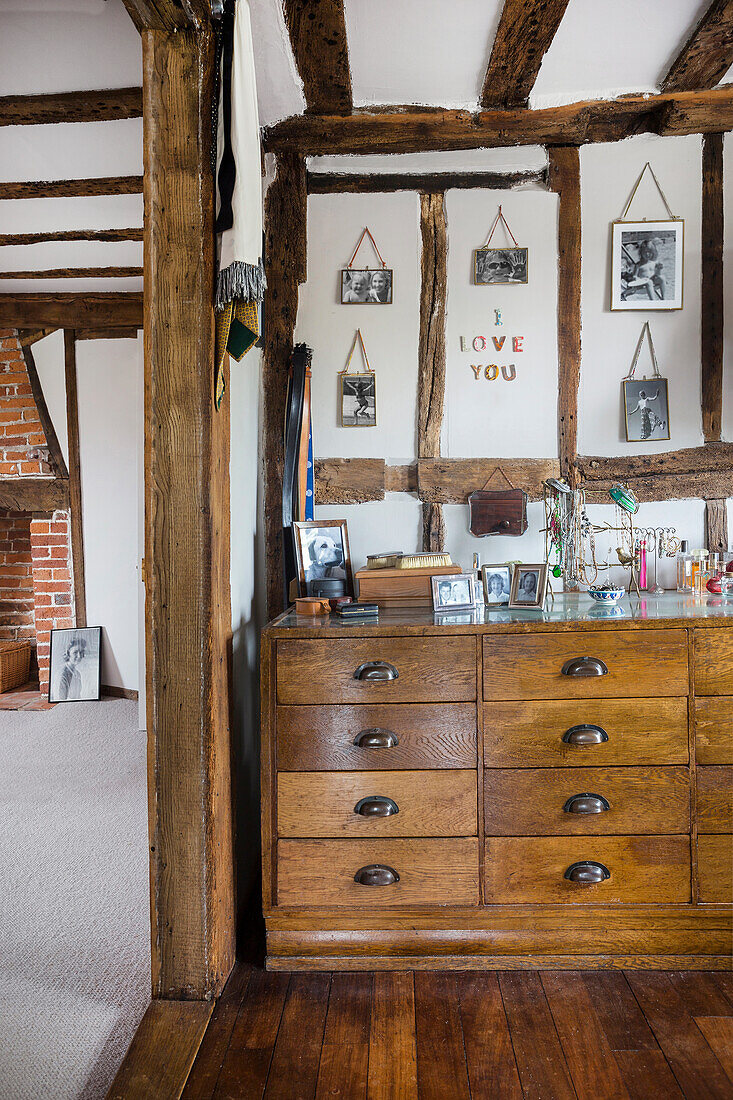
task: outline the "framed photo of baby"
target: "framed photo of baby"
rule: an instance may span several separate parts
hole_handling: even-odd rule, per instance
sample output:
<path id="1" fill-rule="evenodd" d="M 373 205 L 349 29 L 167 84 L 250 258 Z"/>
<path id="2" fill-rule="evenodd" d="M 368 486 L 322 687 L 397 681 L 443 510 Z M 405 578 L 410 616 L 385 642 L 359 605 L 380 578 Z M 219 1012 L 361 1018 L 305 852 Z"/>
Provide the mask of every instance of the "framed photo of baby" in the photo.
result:
<path id="1" fill-rule="evenodd" d="M 393 269 L 380 268 L 373 270 L 348 268 L 341 271 L 341 304 L 392 304 L 393 274 Z"/>
<path id="2" fill-rule="evenodd" d="M 675 220 L 646 222 L 617 221 L 613 223 L 612 249 L 611 310 L 677 310 L 683 307 L 683 248 L 684 224 L 682 220 Z"/>

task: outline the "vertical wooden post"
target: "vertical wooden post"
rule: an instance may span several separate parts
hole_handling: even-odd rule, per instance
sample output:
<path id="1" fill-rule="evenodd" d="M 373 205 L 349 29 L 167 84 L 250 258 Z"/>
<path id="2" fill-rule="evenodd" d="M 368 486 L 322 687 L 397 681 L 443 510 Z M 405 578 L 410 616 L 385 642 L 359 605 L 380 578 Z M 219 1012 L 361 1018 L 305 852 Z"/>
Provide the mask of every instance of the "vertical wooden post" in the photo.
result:
<path id="1" fill-rule="evenodd" d="M 549 188 L 559 194 L 558 257 L 558 423 L 560 467 L 563 475 L 574 488 L 577 482 L 577 432 L 578 398 L 581 363 L 581 207 L 579 149 L 573 146 L 549 147 Z"/>
<path id="2" fill-rule="evenodd" d="M 86 626 L 86 612 L 82 496 L 81 479 L 77 376 L 75 344 L 76 338 L 74 330 L 64 329 L 66 410 L 67 421 L 70 524 L 72 564 L 76 626 Z"/>
<path id="3" fill-rule="evenodd" d="M 712 552 L 725 553 L 728 549 L 727 499 L 712 499 L 706 501 L 706 537 L 707 549 Z"/>
<path id="4" fill-rule="evenodd" d="M 214 46 L 209 30 L 198 33 L 143 32 L 145 251 L 145 497 L 147 689 L 153 994 L 162 998 L 199 999 L 219 994 L 235 960 L 235 929 L 227 653 L 231 614 L 229 579 L 229 388 L 218 413 L 214 405 L 214 202 L 210 155 Z"/>
<path id="5" fill-rule="evenodd" d="M 265 205 L 265 262 L 268 287 L 264 307 L 264 334 L 265 344 L 262 361 L 264 413 L 263 444 L 267 603 L 268 617 L 272 618 L 283 610 L 286 604 L 284 585 L 282 515 L 282 493 L 284 470 L 284 421 L 289 368 L 298 304 L 298 285 L 306 280 L 307 264 L 307 201 L 305 159 L 296 153 L 278 156 L 276 176 L 267 193 Z"/>
<path id="6" fill-rule="evenodd" d="M 703 435 L 706 443 L 721 440 L 723 381 L 723 330 L 724 318 L 723 253 L 724 214 L 723 203 L 723 133 L 703 135 L 702 158 L 702 257 L 701 330 L 701 386 Z"/>
<path id="7" fill-rule="evenodd" d="M 447 231 L 444 206 L 444 193 L 420 194 L 421 232 L 422 242 L 418 393 L 418 458 L 435 458 L 440 456 L 442 426 L 444 407 L 446 364 L 445 329 L 447 282 Z M 438 503 L 423 503 L 423 551 L 443 551 L 445 542 L 445 525 L 442 505 Z"/>

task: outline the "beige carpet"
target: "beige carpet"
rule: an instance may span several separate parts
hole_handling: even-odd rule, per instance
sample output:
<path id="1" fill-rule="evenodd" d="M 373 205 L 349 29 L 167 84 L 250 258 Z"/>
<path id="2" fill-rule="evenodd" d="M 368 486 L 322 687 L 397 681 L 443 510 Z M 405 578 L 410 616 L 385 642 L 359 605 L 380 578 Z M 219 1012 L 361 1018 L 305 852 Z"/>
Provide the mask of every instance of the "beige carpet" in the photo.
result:
<path id="1" fill-rule="evenodd" d="M 63 704 L 44 712 L 0 712 L 0 1100 L 88 1100 L 104 1096 L 149 1001 L 149 933 L 147 860 L 145 734 L 137 730 L 137 703 L 111 699 L 96 703 Z"/>

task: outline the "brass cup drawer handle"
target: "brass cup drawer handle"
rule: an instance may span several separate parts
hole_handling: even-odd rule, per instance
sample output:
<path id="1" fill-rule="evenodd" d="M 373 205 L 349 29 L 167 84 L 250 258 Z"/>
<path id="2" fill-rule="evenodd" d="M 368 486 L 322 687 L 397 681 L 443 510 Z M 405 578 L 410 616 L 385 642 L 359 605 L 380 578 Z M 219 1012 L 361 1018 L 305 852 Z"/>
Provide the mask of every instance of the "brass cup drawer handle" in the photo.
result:
<path id="1" fill-rule="evenodd" d="M 383 661 L 369 661 L 362 664 L 354 671 L 353 678 L 360 681 L 376 681 L 380 682 L 393 681 L 399 678 L 398 670 L 392 665 Z"/>
<path id="2" fill-rule="evenodd" d="M 355 884 L 369 886 L 386 886 L 396 884 L 400 879 L 398 872 L 394 869 L 386 865 L 373 864 L 364 866 L 357 871 L 354 877 Z"/>
<path id="3" fill-rule="evenodd" d="M 578 861 L 569 866 L 564 873 L 564 878 L 572 882 L 584 885 L 599 883 L 610 878 L 610 872 L 606 866 L 599 862 L 593 861 Z"/>
<path id="4" fill-rule="evenodd" d="M 392 748 L 398 746 L 399 741 L 396 735 L 393 731 L 381 728 L 376 727 L 362 730 L 354 738 L 353 744 L 358 747 L 374 749 L 383 748 Z"/>
<path id="5" fill-rule="evenodd" d="M 610 803 L 602 796 L 591 793 L 579 793 L 568 799 L 563 806 L 563 812 L 575 814 L 585 815 L 602 813 L 610 810 Z"/>
<path id="6" fill-rule="evenodd" d="M 354 813 L 366 817 L 385 817 L 392 816 L 399 813 L 399 807 L 391 798 L 379 795 L 365 797 L 359 800 L 354 807 Z"/>
<path id="7" fill-rule="evenodd" d="M 563 734 L 562 739 L 563 743 L 572 745 L 576 747 L 583 748 L 604 743 L 609 741 L 609 737 L 606 731 L 601 727 L 591 724 L 579 724 L 570 728 Z"/>
<path id="8" fill-rule="evenodd" d="M 608 674 L 608 668 L 604 661 L 596 657 L 583 656 L 574 658 L 565 662 L 561 670 L 562 675 L 575 678 L 584 677 L 595 677 Z"/>

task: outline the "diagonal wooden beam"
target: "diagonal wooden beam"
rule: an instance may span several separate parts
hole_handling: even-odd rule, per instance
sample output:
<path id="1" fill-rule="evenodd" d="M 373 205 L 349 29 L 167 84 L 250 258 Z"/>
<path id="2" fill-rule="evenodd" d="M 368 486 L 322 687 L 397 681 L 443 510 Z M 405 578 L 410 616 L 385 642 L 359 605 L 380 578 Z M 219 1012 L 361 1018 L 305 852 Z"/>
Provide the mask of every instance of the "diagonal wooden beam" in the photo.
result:
<path id="1" fill-rule="evenodd" d="M 106 121 L 142 117 L 142 92 L 140 88 L 119 88 L 99 91 L 76 91 L 50 94 L 7 96 L 0 97 L 0 126 L 31 125 Z"/>
<path id="2" fill-rule="evenodd" d="M 505 0 L 484 81 L 480 102 L 483 107 L 524 107 L 534 86 L 543 59 L 553 40 L 570 0 Z"/>
<path id="3" fill-rule="evenodd" d="M 733 87 L 727 86 L 702 92 L 683 92 L 653 96 L 637 94 L 613 100 L 587 101 L 536 110 L 522 109 L 485 110 L 474 114 L 464 110 L 399 108 L 355 111 L 352 115 L 302 115 L 290 117 L 264 131 L 264 149 L 271 152 L 293 152 L 307 156 L 372 153 L 383 154 L 518 146 L 527 144 L 578 145 L 595 142 L 615 142 L 643 132 L 672 137 L 700 133 L 720 133 L 733 129 Z"/>
<path id="4" fill-rule="evenodd" d="M 30 344 L 25 344 L 21 341 L 22 350 L 34 400 L 48 447 L 49 457 L 49 464 L 53 473 L 56 478 L 68 478 L 68 471 L 53 422 L 49 412 L 38 374 L 34 358 Z M 48 330 L 43 330 L 45 335 Z"/>
<path id="5" fill-rule="evenodd" d="M 317 114 L 348 115 L 352 109 L 352 94 L 343 0 L 284 0 L 285 16 L 295 60 L 303 83 L 308 111 Z"/>
<path id="6" fill-rule="evenodd" d="M 672 92 L 711 88 L 718 84 L 733 63 L 733 0 L 713 0 L 699 22 L 673 62 L 661 84 L 662 92 Z"/>

